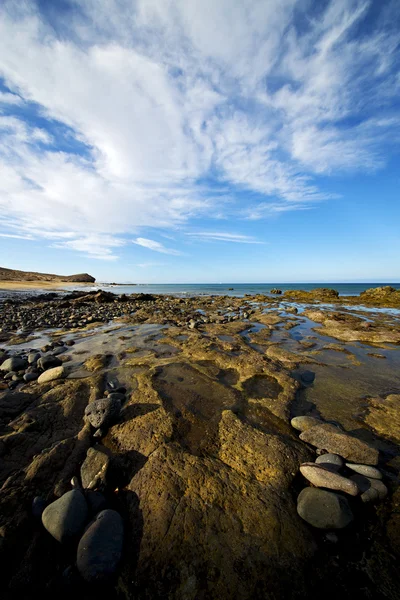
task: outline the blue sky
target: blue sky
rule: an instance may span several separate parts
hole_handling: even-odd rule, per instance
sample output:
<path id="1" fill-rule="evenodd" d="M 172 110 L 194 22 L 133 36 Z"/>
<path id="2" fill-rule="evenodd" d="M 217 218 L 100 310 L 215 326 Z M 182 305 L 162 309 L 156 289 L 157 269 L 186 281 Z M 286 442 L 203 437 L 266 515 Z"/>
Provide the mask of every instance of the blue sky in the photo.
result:
<path id="1" fill-rule="evenodd" d="M 0 267 L 70 274 L 87 271 L 102 281 L 164 282 L 279 282 L 400 281 L 400 70 L 400 5 L 396 0 L 88 0 L 3 0 L 0 9 Z"/>

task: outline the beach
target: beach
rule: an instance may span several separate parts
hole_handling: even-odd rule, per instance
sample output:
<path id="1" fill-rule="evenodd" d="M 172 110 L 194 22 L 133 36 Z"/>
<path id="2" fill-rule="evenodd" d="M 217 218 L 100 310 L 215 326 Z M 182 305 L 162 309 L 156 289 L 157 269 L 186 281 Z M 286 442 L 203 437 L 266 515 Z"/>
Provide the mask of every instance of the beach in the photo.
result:
<path id="1" fill-rule="evenodd" d="M 44 585 L 54 594 L 79 589 L 86 599 L 92 592 L 76 574 L 76 545 L 60 545 L 52 536 L 60 523 L 41 515 L 73 491 L 89 506 L 84 522 L 89 524 L 94 504 L 121 514 L 125 540 L 117 573 L 97 595 L 112 598 L 129 588 L 129 597 L 202 597 L 195 573 L 206 570 L 208 594 L 217 598 L 319 597 L 328 587 L 333 596 L 352 597 L 354 579 L 360 577 L 368 597 L 379 597 L 377 583 L 386 590 L 397 589 L 400 548 L 399 528 L 400 372 L 400 308 L 397 290 L 384 288 L 356 296 L 340 296 L 335 290 L 325 289 L 248 296 L 202 295 L 113 294 L 111 289 L 5 299 L 0 306 L 0 367 L 12 359 L 0 376 L 1 523 L 10 593 L 41 593 Z M 338 472 L 314 462 L 330 455 L 342 456 Z M 358 464 L 379 479 L 354 474 Z M 103 533 L 115 553 L 117 544 Z M 326 501 L 339 503 L 328 509 Z M 323 485 L 312 482 L 323 476 Z"/>

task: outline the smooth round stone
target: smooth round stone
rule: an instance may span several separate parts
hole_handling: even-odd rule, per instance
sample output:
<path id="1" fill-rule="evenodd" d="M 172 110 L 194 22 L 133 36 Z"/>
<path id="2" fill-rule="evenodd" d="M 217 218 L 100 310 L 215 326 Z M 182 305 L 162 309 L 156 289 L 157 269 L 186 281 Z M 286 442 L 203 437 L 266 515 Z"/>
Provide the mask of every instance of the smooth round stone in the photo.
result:
<path id="1" fill-rule="evenodd" d="M 110 399 L 109 397 L 94 401 L 88 404 L 85 410 L 85 415 L 92 426 L 96 428 L 105 427 L 117 419 L 121 408 L 121 401 L 114 399 Z"/>
<path id="2" fill-rule="evenodd" d="M 47 531 L 58 541 L 63 543 L 69 541 L 77 536 L 82 532 L 88 517 L 88 507 L 83 493 L 79 490 L 74 489 L 66 493 L 58 499 L 45 508 L 42 515 L 42 522 Z"/>
<path id="3" fill-rule="evenodd" d="M 38 367 L 44 370 L 45 371 L 61 365 L 62 364 L 61 360 L 57 357 L 52 355 L 50 355 L 39 358 L 37 362 Z"/>
<path id="4" fill-rule="evenodd" d="M 300 517 L 308 523 L 313 526 L 320 529 L 342 529 L 351 523 L 354 519 L 353 514 L 346 498 L 337 494 L 316 488 L 305 488 L 299 495 L 297 502 L 297 511 Z"/>
<path id="5" fill-rule="evenodd" d="M 70 339 L 72 340 L 67 340 L 65 343 L 66 346 L 73 346 L 75 344 L 74 340 Z"/>
<path id="6" fill-rule="evenodd" d="M 32 352 L 30 352 L 28 356 L 28 363 L 31 365 L 36 363 L 41 357 L 40 353 Z"/>
<path id="7" fill-rule="evenodd" d="M 350 495 L 355 496 L 359 493 L 359 489 L 356 483 L 332 470 L 326 468 L 322 465 L 314 463 L 303 463 L 300 467 L 300 471 L 304 477 L 314 485 L 318 487 L 322 487 L 346 493 Z"/>
<path id="8" fill-rule="evenodd" d="M 79 543 L 77 553 L 77 568 L 84 580 L 90 583 L 100 583 L 109 580 L 115 572 L 122 555 L 123 539 L 123 522 L 121 516 L 114 510 L 106 509 L 99 513 L 96 518 L 88 528 L 82 537 Z"/>
<path id="9" fill-rule="evenodd" d="M 377 501 L 382 500 L 387 496 L 388 490 L 385 484 L 381 480 L 369 478 L 359 474 L 354 475 L 350 476 L 350 480 L 354 481 L 360 489 L 361 493 L 361 499 L 364 503 Z"/>
<path id="10" fill-rule="evenodd" d="M 291 419 L 291 424 L 293 428 L 302 432 L 307 430 L 316 425 L 321 425 L 322 421 L 314 417 L 310 416 L 298 416 Z"/>
<path id="11" fill-rule="evenodd" d="M 328 467 L 332 469 L 339 470 L 344 464 L 344 460 L 339 455 L 330 453 L 319 455 L 315 461 L 316 464 L 320 464 L 324 466 Z"/>
<path id="12" fill-rule="evenodd" d="M 23 377 L 24 381 L 28 383 L 34 381 L 38 379 L 38 374 L 36 373 L 26 373 Z"/>
<path id="13" fill-rule="evenodd" d="M 303 382 L 309 384 L 313 383 L 315 379 L 315 373 L 311 371 L 308 370 L 301 373 L 300 377 Z"/>
<path id="14" fill-rule="evenodd" d="M 367 465 L 359 464 L 346 463 L 346 467 L 355 472 L 366 477 L 374 479 L 381 480 L 382 478 L 382 473 L 376 468 L 372 466 Z"/>
<path id="15" fill-rule="evenodd" d="M 0 367 L 0 371 L 7 372 L 17 371 L 21 370 L 25 370 L 28 366 L 28 364 L 26 360 L 19 357 L 12 357 L 7 359 L 2 363 Z"/>
<path id="16" fill-rule="evenodd" d="M 47 370 L 39 376 L 38 381 L 40 384 L 63 378 L 66 376 L 66 372 L 63 366 L 58 366 Z"/>

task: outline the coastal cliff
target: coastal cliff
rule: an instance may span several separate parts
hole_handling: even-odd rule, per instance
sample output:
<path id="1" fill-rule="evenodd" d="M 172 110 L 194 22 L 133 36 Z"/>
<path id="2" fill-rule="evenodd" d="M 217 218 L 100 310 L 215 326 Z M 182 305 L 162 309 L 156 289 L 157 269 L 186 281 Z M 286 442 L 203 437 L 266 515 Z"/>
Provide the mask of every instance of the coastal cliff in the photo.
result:
<path id="1" fill-rule="evenodd" d="M 0 281 L 21 282 L 43 281 L 50 282 L 68 282 L 93 283 L 96 281 L 94 277 L 86 273 L 66 276 L 61 275 L 32 272 L 28 272 L 0 267 Z"/>

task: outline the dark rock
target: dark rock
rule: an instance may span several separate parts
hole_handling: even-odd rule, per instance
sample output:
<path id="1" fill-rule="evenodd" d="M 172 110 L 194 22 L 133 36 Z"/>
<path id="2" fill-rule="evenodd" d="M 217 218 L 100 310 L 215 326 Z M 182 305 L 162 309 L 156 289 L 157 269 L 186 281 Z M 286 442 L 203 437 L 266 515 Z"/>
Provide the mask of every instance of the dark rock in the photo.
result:
<path id="1" fill-rule="evenodd" d="M 38 374 L 36 373 L 26 373 L 23 377 L 24 381 L 28 383 L 34 381 L 38 379 Z"/>
<path id="2" fill-rule="evenodd" d="M 123 522 L 121 516 L 115 511 L 107 509 L 98 514 L 96 518 L 88 528 L 79 543 L 77 553 L 77 568 L 84 580 L 90 583 L 100 583 L 109 580 L 115 573 L 122 555 L 123 539 Z"/>
<path id="3" fill-rule="evenodd" d="M 39 360 L 41 356 L 40 353 L 32 352 L 30 352 L 28 356 L 28 362 L 30 365 L 34 364 Z"/>
<path id="4" fill-rule="evenodd" d="M 37 362 L 38 367 L 44 370 L 45 371 L 53 368 L 62 365 L 62 361 L 57 357 L 53 355 L 48 355 L 40 358 Z"/>
<path id="5" fill-rule="evenodd" d="M 316 528 L 325 529 L 340 529 L 345 527 L 353 521 L 353 515 L 349 505 L 347 499 L 341 495 L 316 488 L 304 488 L 299 496 L 297 503 L 297 511 L 301 518 Z"/>
<path id="6" fill-rule="evenodd" d="M 71 490 L 45 508 L 42 515 L 42 522 L 47 531 L 59 542 L 68 542 L 77 536 L 83 531 L 88 515 L 88 507 L 83 493 L 79 490 Z"/>
<path id="7" fill-rule="evenodd" d="M 304 383 L 309 384 L 313 383 L 315 379 L 315 373 L 307 370 L 300 374 L 301 379 Z"/>
<path id="8" fill-rule="evenodd" d="M 109 393 L 107 398 L 113 400 L 117 400 L 121 402 L 125 401 L 125 394 L 116 392 L 112 391 L 114 392 Z"/>
<path id="9" fill-rule="evenodd" d="M 90 424 L 97 429 L 106 427 L 115 422 L 119 415 L 121 407 L 121 401 L 116 399 L 105 398 L 94 401 L 88 404 L 85 410 L 85 415 Z"/>
<path id="10" fill-rule="evenodd" d="M 92 490 L 87 490 L 85 493 L 86 498 L 89 509 L 91 515 L 94 516 L 101 511 L 105 510 L 107 507 L 107 501 L 105 497 L 101 492 Z"/>
<path id="11" fill-rule="evenodd" d="M 39 496 L 35 496 L 32 502 L 32 513 L 35 518 L 40 519 L 41 519 L 43 513 L 47 505 L 47 502 L 43 497 Z"/>
<path id="12" fill-rule="evenodd" d="M 2 363 L 0 367 L 0 371 L 7 372 L 23 370 L 27 368 L 28 364 L 26 360 L 19 357 L 12 357 L 7 359 Z"/>
<path id="13" fill-rule="evenodd" d="M 369 478 L 364 476 L 360 474 L 353 474 L 349 479 L 355 482 L 361 491 L 361 499 L 364 503 L 377 501 L 382 500 L 387 496 L 388 490 L 385 484 L 381 480 Z"/>
<path id="14" fill-rule="evenodd" d="M 70 339 L 71 340 L 67 340 L 65 343 L 66 346 L 70 346 L 69 347 L 74 345 L 75 344 L 74 340 Z"/>

